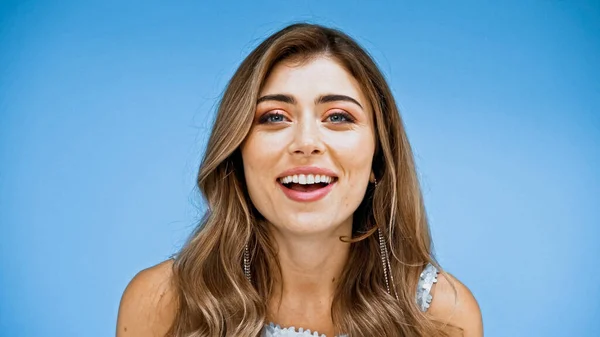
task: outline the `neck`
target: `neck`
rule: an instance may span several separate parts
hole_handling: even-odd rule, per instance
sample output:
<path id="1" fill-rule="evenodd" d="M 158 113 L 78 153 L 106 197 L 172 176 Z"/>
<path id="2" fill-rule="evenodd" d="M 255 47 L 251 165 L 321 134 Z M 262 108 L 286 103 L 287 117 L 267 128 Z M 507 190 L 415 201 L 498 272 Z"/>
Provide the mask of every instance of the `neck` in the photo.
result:
<path id="1" fill-rule="evenodd" d="M 275 229 L 271 232 L 277 244 L 279 261 L 281 268 L 281 279 L 275 272 L 275 285 L 269 304 L 271 314 L 276 321 L 282 324 L 308 321 L 321 320 L 323 316 L 329 317 L 332 301 L 339 277 L 348 259 L 350 244 L 340 241 L 340 236 L 351 237 L 351 218 L 348 222 L 330 232 L 301 236 L 297 234 L 283 232 Z"/>

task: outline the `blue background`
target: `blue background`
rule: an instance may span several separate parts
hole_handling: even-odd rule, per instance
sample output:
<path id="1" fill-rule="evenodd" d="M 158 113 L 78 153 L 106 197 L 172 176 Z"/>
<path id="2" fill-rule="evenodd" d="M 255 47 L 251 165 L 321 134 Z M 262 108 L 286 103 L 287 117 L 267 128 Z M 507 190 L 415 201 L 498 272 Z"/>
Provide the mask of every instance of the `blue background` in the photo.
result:
<path id="1" fill-rule="evenodd" d="M 0 2 L 0 335 L 4 336 L 113 336 L 120 295 L 135 272 L 162 261 L 179 248 L 201 215 L 202 206 L 194 185 L 196 172 L 214 115 L 214 107 L 226 83 L 244 57 L 267 36 L 291 22 L 307 20 L 341 28 L 362 43 L 375 57 L 398 99 L 415 152 L 438 256 L 443 266 L 469 286 L 482 306 L 486 336 L 600 336 L 599 222 L 600 216 L 600 3 L 596 1 L 538 1 L 392 2 L 318 1 L 201 4 L 197 2 L 137 1 L 67 2 Z"/>

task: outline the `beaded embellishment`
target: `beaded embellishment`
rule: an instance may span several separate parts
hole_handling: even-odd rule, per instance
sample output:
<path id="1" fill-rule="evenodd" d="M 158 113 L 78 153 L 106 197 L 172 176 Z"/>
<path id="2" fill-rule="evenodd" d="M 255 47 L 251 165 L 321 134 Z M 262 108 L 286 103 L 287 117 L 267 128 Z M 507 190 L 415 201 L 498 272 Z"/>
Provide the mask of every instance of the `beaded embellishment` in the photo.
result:
<path id="1" fill-rule="evenodd" d="M 436 267 L 429 263 L 422 272 L 419 279 L 417 289 L 416 297 L 416 301 L 419 307 L 422 312 L 426 312 L 430 306 L 432 299 L 431 291 L 433 284 L 437 283 L 437 277 L 439 272 Z"/>
<path id="2" fill-rule="evenodd" d="M 262 337 L 299 337 L 304 336 L 323 337 L 327 336 L 324 334 L 320 334 L 316 331 L 311 331 L 310 329 L 306 329 L 300 328 L 296 330 L 295 327 L 289 327 L 283 328 L 279 325 L 272 323 L 268 324 L 270 325 L 266 325 L 264 331 L 263 329 Z M 337 337 L 347 337 L 347 335 L 341 335 Z"/>

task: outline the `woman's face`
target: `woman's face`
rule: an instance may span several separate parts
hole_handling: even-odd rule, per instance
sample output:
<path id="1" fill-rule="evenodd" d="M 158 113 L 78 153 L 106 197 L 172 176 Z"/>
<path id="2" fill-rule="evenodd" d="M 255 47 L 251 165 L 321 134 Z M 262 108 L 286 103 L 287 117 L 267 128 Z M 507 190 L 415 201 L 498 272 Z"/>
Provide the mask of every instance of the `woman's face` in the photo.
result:
<path id="1" fill-rule="evenodd" d="M 254 206 L 278 231 L 305 235 L 344 231 L 349 235 L 352 223 L 352 215 L 362 201 L 368 184 L 375 147 L 373 124 L 370 105 L 356 80 L 341 66 L 331 58 L 319 57 L 302 64 L 284 61 L 273 68 L 259 95 L 252 128 L 241 149 L 248 191 Z"/>

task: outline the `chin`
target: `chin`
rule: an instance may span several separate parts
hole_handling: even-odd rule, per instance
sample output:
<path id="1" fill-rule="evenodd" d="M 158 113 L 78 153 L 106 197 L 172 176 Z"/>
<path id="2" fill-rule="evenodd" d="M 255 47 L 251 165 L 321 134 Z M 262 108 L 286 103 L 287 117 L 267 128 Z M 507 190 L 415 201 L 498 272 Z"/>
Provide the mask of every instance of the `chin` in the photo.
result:
<path id="1" fill-rule="evenodd" d="M 292 219 L 280 219 L 284 221 L 276 222 L 279 224 L 273 223 L 273 226 L 279 230 L 300 235 L 322 234 L 329 232 L 338 232 L 346 223 L 351 232 L 351 221 L 346 221 L 330 215 L 325 215 L 321 213 L 313 213 L 311 214 L 302 214 Z"/>

